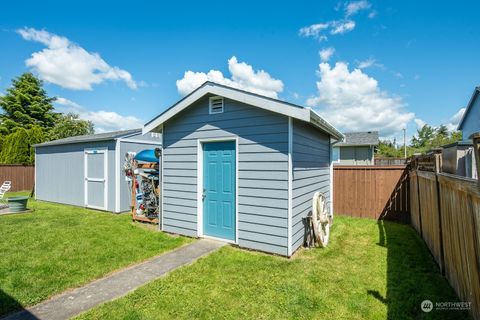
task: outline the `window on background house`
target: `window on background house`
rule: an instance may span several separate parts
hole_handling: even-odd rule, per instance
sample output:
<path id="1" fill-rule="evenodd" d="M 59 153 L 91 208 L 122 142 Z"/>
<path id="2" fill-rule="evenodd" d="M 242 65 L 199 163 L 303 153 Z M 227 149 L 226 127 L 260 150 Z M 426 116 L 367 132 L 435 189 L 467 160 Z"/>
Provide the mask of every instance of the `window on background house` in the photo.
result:
<path id="1" fill-rule="evenodd" d="M 338 147 L 333 147 L 332 150 L 332 161 L 335 162 L 340 162 L 340 151 Z"/>

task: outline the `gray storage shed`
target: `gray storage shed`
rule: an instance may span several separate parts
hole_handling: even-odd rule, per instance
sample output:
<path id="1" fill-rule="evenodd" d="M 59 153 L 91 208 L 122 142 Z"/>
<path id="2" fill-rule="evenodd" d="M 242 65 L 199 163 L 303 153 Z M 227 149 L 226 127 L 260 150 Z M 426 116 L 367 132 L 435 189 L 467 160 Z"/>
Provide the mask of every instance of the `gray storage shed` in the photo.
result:
<path id="1" fill-rule="evenodd" d="M 123 171 L 124 154 L 128 152 L 138 152 L 145 149 L 160 147 L 161 139 L 160 134 L 152 133 L 142 135 L 141 129 L 127 130 L 66 138 L 35 145 L 35 199 L 91 208 L 114 212 L 128 211 L 131 202 L 131 198 Z"/>
<path id="2" fill-rule="evenodd" d="M 311 209 L 312 198 L 315 191 L 322 191 L 332 201 L 331 143 L 343 138 L 342 134 L 312 110 L 274 99 L 210 82 L 207 82 L 145 125 L 142 132 L 162 132 L 163 145 L 162 156 L 162 197 L 161 230 L 190 236 L 209 237 L 237 244 L 242 247 L 290 256 L 302 245 L 304 238 L 304 226 L 302 220 Z"/>
<path id="3" fill-rule="evenodd" d="M 369 131 L 367 132 L 354 132 L 344 133 L 344 140 L 335 144 L 333 147 L 333 159 L 335 164 L 346 165 L 375 165 L 374 155 L 375 153 L 375 148 L 379 143 L 379 135 L 378 131 Z"/>

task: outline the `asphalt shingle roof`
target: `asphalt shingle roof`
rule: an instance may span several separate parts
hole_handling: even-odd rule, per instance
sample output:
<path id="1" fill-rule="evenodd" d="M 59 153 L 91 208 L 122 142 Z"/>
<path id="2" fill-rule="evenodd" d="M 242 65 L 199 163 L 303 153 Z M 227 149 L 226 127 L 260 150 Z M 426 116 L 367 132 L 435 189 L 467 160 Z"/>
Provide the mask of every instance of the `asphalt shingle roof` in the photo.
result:
<path id="1" fill-rule="evenodd" d="M 142 129 L 138 128 L 140 129 L 135 129 L 116 131 L 89 135 L 85 135 L 72 137 L 50 141 L 43 143 L 34 145 L 34 147 L 38 147 L 58 145 L 62 145 L 67 144 L 88 142 L 113 140 L 129 135 L 142 132 Z"/>
<path id="2" fill-rule="evenodd" d="M 356 132 L 344 133 L 345 138 L 344 141 L 335 144 L 335 146 L 351 146 L 378 145 L 379 141 L 379 136 L 378 131 L 370 131 L 366 132 Z"/>

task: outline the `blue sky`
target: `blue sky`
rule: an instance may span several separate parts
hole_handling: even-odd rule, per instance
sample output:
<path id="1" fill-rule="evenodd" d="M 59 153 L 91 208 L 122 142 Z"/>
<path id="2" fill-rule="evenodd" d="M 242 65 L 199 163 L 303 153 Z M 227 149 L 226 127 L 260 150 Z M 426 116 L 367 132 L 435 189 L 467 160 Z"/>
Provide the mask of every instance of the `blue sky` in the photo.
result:
<path id="1" fill-rule="evenodd" d="M 311 107 L 343 131 L 378 129 L 383 137 L 401 136 L 401 129 L 406 125 L 410 136 L 423 121 L 433 125 L 448 124 L 453 128 L 479 79 L 480 23 L 477 13 L 480 8 L 479 1 L 362 1 L 242 1 L 230 6 L 224 1 L 151 3 L 142 1 L 129 2 L 83 1 L 73 5 L 64 1 L 4 3 L 0 15 L 0 92 L 4 92 L 12 78 L 30 69 L 45 80 L 49 94 L 59 97 L 58 110 L 72 110 L 95 122 L 98 131 L 136 126 L 151 119 L 205 79 L 213 80 Z"/>

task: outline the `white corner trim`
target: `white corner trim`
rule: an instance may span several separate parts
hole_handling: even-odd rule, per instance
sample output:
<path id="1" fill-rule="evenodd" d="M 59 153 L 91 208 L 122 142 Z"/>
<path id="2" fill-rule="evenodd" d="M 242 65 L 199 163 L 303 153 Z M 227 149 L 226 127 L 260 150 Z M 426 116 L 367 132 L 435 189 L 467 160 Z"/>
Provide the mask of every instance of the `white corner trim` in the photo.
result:
<path id="1" fill-rule="evenodd" d="M 329 145 L 330 153 L 330 166 L 329 170 L 330 175 L 329 179 L 330 187 L 330 213 L 333 219 L 334 212 L 333 209 L 334 209 L 333 205 L 334 195 L 333 193 L 334 189 L 333 183 L 333 179 L 334 169 L 333 171 L 334 166 L 333 153 L 333 148 L 331 138 L 330 141 Z M 340 161 L 340 156 L 339 159 Z"/>
<path id="2" fill-rule="evenodd" d="M 163 213 L 164 207 L 164 149 L 163 145 L 164 137 L 164 131 L 165 127 L 162 123 L 161 128 L 161 141 L 160 150 L 161 148 L 160 166 L 161 170 L 160 175 L 161 182 L 160 180 L 161 189 L 160 200 L 159 206 L 160 204 L 159 215 L 160 222 L 159 225 L 159 229 L 163 231 L 164 229 L 164 217 Z"/>
<path id="3" fill-rule="evenodd" d="M 238 167 L 239 159 L 239 141 L 238 136 L 229 136 L 231 137 L 197 139 L 197 237 L 208 238 L 230 243 L 238 244 L 239 238 L 239 223 L 238 204 L 239 206 L 238 197 L 238 189 L 239 171 Z M 235 142 L 235 206 L 235 241 L 225 239 L 221 239 L 213 237 L 205 236 L 203 230 L 203 201 L 202 197 L 203 193 L 203 181 L 204 183 L 203 174 L 203 144 L 211 142 L 222 142 L 225 141 L 231 141 Z"/>
<path id="4" fill-rule="evenodd" d="M 287 237 L 288 235 L 288 240 L 287 255 L 290 256 L 292 255 L 292 239 L 293 235 L 292 233 L 293 205 L 292 201 L 293 195 L 293 165 L 292 161 L 293 139 L 293 121 L 291 116 L 288 119 L 288 232 Z"/>
<path id="5" fill-rule="evenodd" d="M 34 193 L 34 199 L 37 200 L 37 150 L 35 147 L 35 155 L 34 162 L 35 160 L 34 167 L 34 185 L 33 189 Z"/>
<path id="6" fill-rule="evenodd" d="M 120 152 L 122 139 L 118 138 L 116 141 L 115 146 L 115 210 L 114 208 L 115 213 L 119 213 L 121 211 L 120 207 L 121 205 L 120 201 L 121 193 L 120 183 L 121 177 L 121 166 L 120 164 L 121 160 L 121 156 Z"/>

